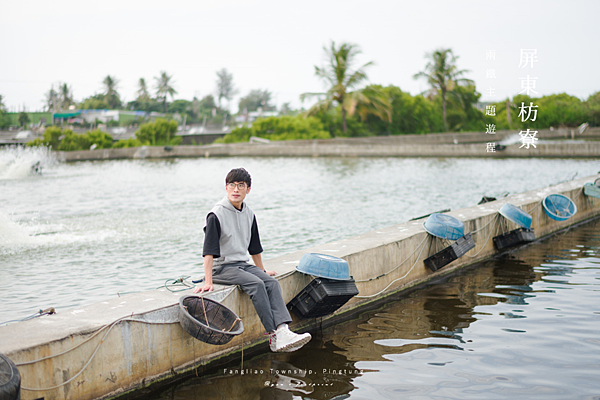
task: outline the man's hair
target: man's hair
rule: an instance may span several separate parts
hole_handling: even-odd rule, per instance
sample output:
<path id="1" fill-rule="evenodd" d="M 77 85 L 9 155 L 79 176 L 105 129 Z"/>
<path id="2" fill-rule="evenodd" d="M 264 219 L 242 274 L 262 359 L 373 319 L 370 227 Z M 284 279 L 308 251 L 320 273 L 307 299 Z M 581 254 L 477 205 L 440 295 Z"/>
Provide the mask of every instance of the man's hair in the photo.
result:
<path id="1" fill-rule="evenodd" d="M 245 182 L 249 188 L 250 186 L 251 188 L 251 177 L 249 173 L 243 168 L 235 168 L 237 169 L 232 169 L 227 175 L 225 180 L 226 184 L 232 183 L 235 182 Z"/>

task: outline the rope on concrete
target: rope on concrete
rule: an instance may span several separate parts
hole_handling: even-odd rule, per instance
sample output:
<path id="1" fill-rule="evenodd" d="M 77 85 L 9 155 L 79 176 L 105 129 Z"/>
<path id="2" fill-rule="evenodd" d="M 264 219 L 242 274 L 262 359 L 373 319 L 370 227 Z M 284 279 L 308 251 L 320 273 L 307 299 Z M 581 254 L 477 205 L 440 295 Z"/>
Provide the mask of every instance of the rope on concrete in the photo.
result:
<path id="1" fill-rule="evenodd" d="M 537 218 L 537 222 L 539 225 L 539 221 L 540 217 L 538 216 L 539 212 L 533 214 L 533 210 L 534 211 L 539 208 L 542 204 L 543 199 L 539 201 L 537 205 L 530 210 L 524 210 L 532 215 L 532 227 L 533 225 L 533 218 L 534 216 Z"/>
<path id="2" fill-rule="evenodd" d="M 280 280 L 295 273 L 296 271 L 297 270 L 292 270 L 280 275 L 278 275 L 274 276 L 275 279 Z"/>
<path id="3" fill-rule="evenodd" d="M 575 200 L 577 200 L 579 196 L 583 193 L 584 187 L 582 186 L 578 192 L 574 197 L 572 201 L 575 202 Z"/>
<path id="4" fill-rule="evenodd" d="M 473 256 L 466 254 L 465 255 L 470 258 L 474 258 L 478 255 L 488 242 L 491 237 L 491 236 L 494 231 L 499 220 L 499 213 L 495 214 L 497 215 L 489 222 L 491 223 L 492 221 L 496 221 L 490 230 L 490 231 L 486 240 L 481 247 Z M 489 223 L 485 225 L 485 226 L 489 225 Z M 476 232 L 478 231 L 473 231 Z"/>
<path id="5" fill-rule="evenodd" d="M 357 280 L 354 282 L 367 282 L 378 279 L 387 275 L 395 271 L 396 270 L 408 260 L 419 248 L 425 241 L 429 236 L 430 235 L 426 235 L 422 242 L 418 245 L 412 253 L 404 260 L 393 269 L 387 272 L 376 277 L 364 280 Z"/>
<path id="6" fill-rule="evenodd" d="M 16 363 L 17 366 L 33 364 L 41 361 L 59 356 L 67 353 L 75 349 L 88 342 L 101 332 L 107 328 L 108 329 L 87 362 L 79 372 L 66 381 L 58 385 L 46 388 L 30 388 L 21 386 L 21 389 L 29 391 L 45 391 L 59 388 L 71 382 L 83 372 L 92 361 L 107 336 L 115 325 L 123 321 L 139 322 L 147 324 L 156 324 L 160 325 L 175 324 L 180 322 L 155 322 L 145 321 L 137 319 L 133 319 L 133 313 L 131 316 L 120 318 L 109 324 L 103 326 L 89 338 L 70 349 L 54 355 L 48 356 L 35 360 L 18 363 Z"/>
<path id="7" fill-rule="evenodd" d="M 498 213 L 496 213 L 495 217 L 492 219 L 486 224 L 480 228 L 474 231 L 471 231 L 472 234 L 474 234 L 482 230 L 495 220 L 500 214 Z"/>
<path id="8" fill-rule="evenodd" d="M 53 307 L 49 307 L 49 308 L 42 310 L 41 309 L 36 313 L 28 316 L 21 319 L 17 319 L 1 322 L 0 325 L 3 325 L 15 322 L 21 322 L 29 320 L 45 315 L 49 315 L 56 314 L 55 308 Z"/>
<path id="9" fill-rule="evenodd" d="M 592 209 L 596 207 L 594 204 L 594 200 L 593 202 L 592 199 L 594 197 L 588 196 L 586 196 L 587 199 L 590 205 L 590 206 Z"/>
<path id="10" fill-rule="evenodd" d="M 187 290 L 195 287 L 195 285 L 194 284 L 187 281 L 190 277 L 191 276 L 182 276 L 179 278 L 171 282 L 171 279 L 166 279 L 163 286 L 160 286 L 156 289 L 159 289 L 163 287 L 170 291 L 171 292 L 179 292 Z M 183 289 L 171 289 L 171 287 L 176 287 L 178 286 L 183 286 Z"/>
<path id="11" fill-rule="evenodd" d="M 542 205 L 542 203 L 543 199 L 541 200 L 540 200 L 538 204 L 530 210 L 526 212 L 530 213 L 532 212 Z"/>
<path id="12" fill-rule="evenodd" d="M 430 235 L 426 235 L 425 239 L 420 243 L 424 245 L 422 246 L 418 256 L 411 268 L 403 276 L 396 279 L 391 282 L 383 289 L 375 294 L 362 296 L 357 295 L 354 297 L 359 298 L 371 298 L 377 296 L 387 290 L 391 285 L 400 280 L 405 278 L 414 268 L 420 259 L 423 250 L 426 246 L 424 244 L 427 238 L 431 237 Z M 379 278 L 378 276 L 377 278 L 373 278 L 375 279 Z M 414 250 L 418 249 L 418 247 Z"/>

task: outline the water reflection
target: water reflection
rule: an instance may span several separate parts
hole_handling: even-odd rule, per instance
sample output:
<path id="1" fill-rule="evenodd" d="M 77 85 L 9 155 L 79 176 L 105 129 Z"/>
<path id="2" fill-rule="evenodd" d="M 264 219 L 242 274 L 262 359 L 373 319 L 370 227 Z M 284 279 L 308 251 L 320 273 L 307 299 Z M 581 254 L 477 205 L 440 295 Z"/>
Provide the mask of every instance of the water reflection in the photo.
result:
<path id="1" fill-rule="evenodd" d="M 215 371 L 209 376 L 192 378 L 182 384 L 153 395 L 146 393 L 137 393 L 145 398 L 160 399 L 179 399 L 183 400 L 200 399 L 236 398 L 245 399 L 292 399 L 296 397 L 326 399 L 345 399 L 355 387 L 351 382 L 353 378 L 360 376 L 365 372 L 360 370 L 342 354 L 343 350 L 330 343 L 325 343 L 317 339 L 310 349 L 292 354 L 270 354 L 247 361 L 242 365 L 228 366 Z M 325 352 L 328 357 L 322 357 Z"/>

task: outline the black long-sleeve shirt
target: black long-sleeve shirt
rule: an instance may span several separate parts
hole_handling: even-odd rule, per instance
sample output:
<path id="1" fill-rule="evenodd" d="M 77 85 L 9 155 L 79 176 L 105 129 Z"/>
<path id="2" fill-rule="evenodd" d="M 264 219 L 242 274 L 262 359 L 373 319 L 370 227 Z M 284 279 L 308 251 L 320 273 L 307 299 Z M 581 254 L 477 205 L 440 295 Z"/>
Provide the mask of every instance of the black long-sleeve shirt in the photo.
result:
<path id="1" fill-rule="evenodd" d="M 215 258 L 221 257 L 219 240 L 221 235 L 221 226 L 218 217 L 213 213 L 209 213 L 207 216 L 207 222 L 204 231 L 205 235 L 203 249 L 203 256 L 211 255 Z M 248 250 L 251 256 L 262 253 L 263 249 L 261 245 L 259 233 L 256 218 L 254 217 L 251 228 L 251 238 Z"/>

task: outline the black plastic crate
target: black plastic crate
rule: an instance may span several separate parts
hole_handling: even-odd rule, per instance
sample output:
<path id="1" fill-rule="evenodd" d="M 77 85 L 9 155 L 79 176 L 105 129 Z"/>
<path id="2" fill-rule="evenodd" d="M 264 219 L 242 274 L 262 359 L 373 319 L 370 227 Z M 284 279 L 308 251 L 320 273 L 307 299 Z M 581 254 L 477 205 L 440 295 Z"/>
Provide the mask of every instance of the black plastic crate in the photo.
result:
<path id="1" fill-rule="evenodd" d="M 359 292 L 353 279 L 345 280 L 335 280 L 323 278 L 315 278 L 295 297 L 286 305 L 301 319 L 305 319 L 321 317 L 331 314 L 337 310 Z"/>
<path id="2" fill-rule="evenodd" d="M 534 229 L 520 228 L 495 237 L 494 236 L 493 240 L 496 247 L 499 250 L 517 245 L 531 242 L 535 240 L 535 234 L 533 230 Z"/>
<path id="3" fill-rule="evenodd" d="M 470 250 L 475 247 L 475 244 L 470 233 L 461 237 L 449 246 L 424 260 L 425 265 L 429 267 L 434 272 L 467 253 Z"/>

